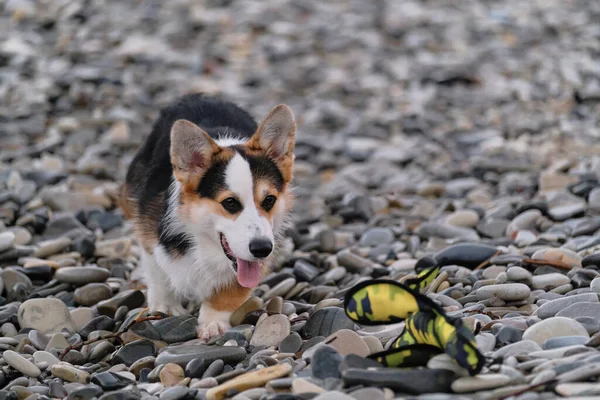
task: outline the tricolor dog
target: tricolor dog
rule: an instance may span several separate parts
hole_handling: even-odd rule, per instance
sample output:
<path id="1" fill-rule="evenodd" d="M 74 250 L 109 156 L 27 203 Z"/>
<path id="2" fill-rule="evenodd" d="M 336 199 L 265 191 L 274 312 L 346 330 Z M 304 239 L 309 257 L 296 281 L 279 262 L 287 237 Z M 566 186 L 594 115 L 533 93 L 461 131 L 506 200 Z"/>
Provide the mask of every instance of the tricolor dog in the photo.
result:
<path id="1" fill-rule="evenodd" d="M 229 328 L 229 315 L 247 299 L 251 289 L 257 285 L 266 271 L 269 258 L 277 248 L 292 201 L 290 186 L 292 178 L 296 124 L 292 111 L 286 105 L 277 105 L 259 124 L 245 111 L 233 104 L 214 97 L 195 94 L 184 97 L 162 111 L 149 136 L 131 163 L 122 190 L 122 203 L 126 214 L 133 222 L 137 238 L 143 250 L 141 262 L 148 291 L 147 296 L 150 311 L 174 315 L 185 314 L 200 304 L 198 336 L 207 340 Z"/>

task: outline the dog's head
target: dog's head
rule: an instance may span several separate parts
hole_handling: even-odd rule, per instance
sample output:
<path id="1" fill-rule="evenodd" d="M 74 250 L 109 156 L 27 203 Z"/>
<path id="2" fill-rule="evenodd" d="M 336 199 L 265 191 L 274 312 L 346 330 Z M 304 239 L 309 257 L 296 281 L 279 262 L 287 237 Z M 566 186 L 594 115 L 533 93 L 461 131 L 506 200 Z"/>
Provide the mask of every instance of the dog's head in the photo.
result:
<path id="1" fill-rule="evenodd" d="M 203 130 L 189 121 L 179 120 L 174 123 L 171 132 L 170 158 L 179 187 L 179 202 L 177 212 L 180 218 L 195 233 L 218 243 L 236 271 L 239 283 L 246 287 L 256 286 L 260 280 L 263 261 L 273 252 L 277 237 L 281 232 L 285 218 L 291 207 L 292 198 L 289 186 L 292 178 L 296 124 L 291 110 L 286 105 L 279 105 L 271 110 L 250 139 L 246 142 L 230 146 L 220 146 Z"/>

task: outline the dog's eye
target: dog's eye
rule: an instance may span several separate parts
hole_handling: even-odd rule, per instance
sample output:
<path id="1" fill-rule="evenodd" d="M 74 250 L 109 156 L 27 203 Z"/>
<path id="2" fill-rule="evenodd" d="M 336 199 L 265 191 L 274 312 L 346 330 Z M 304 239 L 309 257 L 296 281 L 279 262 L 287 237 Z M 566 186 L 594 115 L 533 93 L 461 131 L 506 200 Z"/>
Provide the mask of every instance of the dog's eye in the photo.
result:
<path id="1" fill-rule="evenodd" d="M 229 197 L 221 202 L 221 203 L 225 210 L 232 214 L 236 214 L 238 212 L 242 210 L 242 206 L 240 202 L 235 198 L 233 197 Z"/>
<path id="2" fill-rule="evenodd" d="M 262 203 L 262 207 L 267 211 L 269 211 L 274 205 L 276 201 L 276 197 L 272 195 L 268 195 L 263 201 Z"/>

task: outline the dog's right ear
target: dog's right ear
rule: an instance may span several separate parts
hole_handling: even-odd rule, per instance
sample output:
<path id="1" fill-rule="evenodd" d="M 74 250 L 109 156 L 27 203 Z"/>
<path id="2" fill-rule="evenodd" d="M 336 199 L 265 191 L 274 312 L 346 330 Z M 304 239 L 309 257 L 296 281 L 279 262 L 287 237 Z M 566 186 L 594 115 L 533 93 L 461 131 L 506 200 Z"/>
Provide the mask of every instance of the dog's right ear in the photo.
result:
<path id="1" fill-rule="evenodd" d="M 206 132 L 196 125 L 189 121 L 181 119 L 176 121 L 171 128 L 170 137 L 171 141 L 170 150 L 170 157 L 176 179 L 182 183 L 188 183 L 195 177 L 201 176 L 210 165 L 213 155 L 220 151 L 219 147 L 216 143 Z"/>

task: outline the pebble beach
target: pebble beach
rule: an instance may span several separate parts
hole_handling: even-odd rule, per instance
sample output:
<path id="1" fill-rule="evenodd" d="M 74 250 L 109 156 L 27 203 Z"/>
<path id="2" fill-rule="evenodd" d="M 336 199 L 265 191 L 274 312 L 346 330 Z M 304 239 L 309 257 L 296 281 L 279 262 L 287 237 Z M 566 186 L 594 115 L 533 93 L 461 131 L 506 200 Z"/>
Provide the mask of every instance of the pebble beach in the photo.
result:
<path id="1" fill-rule="evenodd" d="M 600 24 L 600 2 L 553 0 L 445 1 L 355 0 L 309 1 L 214 0 L 198 1 L 0 0 L 0 400 L 132 400 L 136 399 L 333 400 L 527 400 L 600 398 Z M 231 329 L 205 344 L 196 337 L 197 315 L 156 317 L 146 314 L 146 289 L 140 272 L 140 247 L 118 203 L 119 189 L 131 160 L 163 107 L 184 94 L 198 92 L 220 95 L 239 104 L 259 120 L 276 104 L 285 103 L 293 110 L 298 123 L 292 220 L 274 267 L 231 318 Z M 344 295 L 358 283 L 377 277 L 403 282 L 417 275 L 416 265 L 427 257 L 442 266 L 434 281 L 421 291 L 452 317 L 461 319 L 473 334 L 486 366 L 474 377 L 443 352 L 416 368 L 385 368 L 367 356 L 388 349 L 405 328 L 404 322 L 367 327 L 350 320 L 344 310 Z"/>

